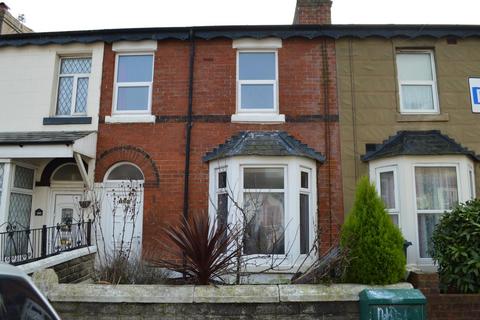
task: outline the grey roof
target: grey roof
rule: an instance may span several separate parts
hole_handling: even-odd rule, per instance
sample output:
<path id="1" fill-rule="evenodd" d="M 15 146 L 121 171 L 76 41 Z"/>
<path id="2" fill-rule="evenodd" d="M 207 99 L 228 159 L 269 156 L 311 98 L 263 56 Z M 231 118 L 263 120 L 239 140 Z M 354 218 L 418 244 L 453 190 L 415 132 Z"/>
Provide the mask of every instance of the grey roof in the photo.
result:
<path id="1" fill-rule="evenodd" d="M 286 132 L 282 131 L 243 131 L 238 134 L 233 136 L 224 143 L 202 157 L 205 162 L 228 157 L 249 155 L 256 156 L 295 156 L 306 157 L 323 163 L 326 159 L 322 154 L 309 147 L 293 137 Z"/>
<path id="2" fill-rule="evenodd" d="M 55 131 L 47 132 L 43 131 L 41 132 L 6 132 L 0 133 L 0 145 L 20 145 L 43 144 L 70 144 L 77 140 L 83 138 L 95 131 Z"/>
<path id="3" fill-rule="evenodd" d="M 389 39 L 395 37 L 402 37 L 410 39 L 421 37 L 431 37 L 435 38 L 452 37 L 457 38 L 480 37 L 480 26 L 476 25 L 388 25 L 278 25 L 242 26 L 213 26 L 191 27 L 149 28 L 114 29 L 49 32 L 28 33 L 0 36 L 0 46 L 12 46 L 35 45 L 104 42 L 108 43 L 125 40 L 133 41 L 144 40 L 163 40 L 167 39 L 188 40 L 193 32 L 196 39 L 207 39 L 222 38 L 236 39 L 244 37 L 258 38 L 277 37 L 284 39 L 295 37 L 300 37 L 310 39 L 321 37 L 326 37 L 336 39 L 348 37 L 358 38 L 377 37 Z"/>
<path id="4" fill-rule="evenodd" d="M 437 130 L 431 130 L 429 131 L 400 131 L 394 136 L 392 136 L 379 145 L 375 145 L 375 150 L 366 153 L 362 158 L 363 161 L 368 161 L 377 159 L 402 155 L 466 155 L 477 161 L 480 161 L 480 157 L 473 152 L 464 147 L 446 135 Z"/>

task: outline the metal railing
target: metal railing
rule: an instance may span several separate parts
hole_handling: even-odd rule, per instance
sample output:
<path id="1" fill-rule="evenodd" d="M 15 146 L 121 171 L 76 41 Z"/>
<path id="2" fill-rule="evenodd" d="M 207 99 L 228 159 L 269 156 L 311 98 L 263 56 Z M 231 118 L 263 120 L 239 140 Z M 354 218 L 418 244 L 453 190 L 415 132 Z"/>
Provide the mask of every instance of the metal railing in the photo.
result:
<path id="1" fill-rule="evenodd" d="M 48 227 L 44 224 L 42 228 L 30 229 L 19 229 L 11 225 L 7 226 L 6 232 L 0 232 L 0 261 L 15 265 L 23 264 L 38 260 L 67 251 L 89 246 L 91 245 L 91 227 L 92 223 L 89 219 L 88 221 L 70 224 L 57 225 Z"/>

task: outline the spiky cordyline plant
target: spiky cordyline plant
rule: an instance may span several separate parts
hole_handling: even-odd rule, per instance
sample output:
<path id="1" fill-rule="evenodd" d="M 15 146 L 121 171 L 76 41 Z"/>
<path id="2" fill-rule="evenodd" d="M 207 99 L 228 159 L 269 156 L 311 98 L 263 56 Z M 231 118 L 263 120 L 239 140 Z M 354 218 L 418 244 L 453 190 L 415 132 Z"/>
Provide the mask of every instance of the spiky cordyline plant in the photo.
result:
<path id="1" fill-rule="evenodd" d="M 168 269 L 182 273 L 186 277 L 198 284 L 204 285 L 215 282 L 223 281 L 222 276 L 228 274 L 240 249 L 235 246 L 234 243 L 238 233 L 230 231 L 225 224 L 212 222 L 207 214 L 202 214 L 198 215 L 194 215 L 187 221 L 184 217 L 179 227 L 169 226 L 165 229 L 167 236 L 173 243 L 177 252 L 183 253 L 183 262 L 176 263 L 171 261 L 161 260 L 159 262 L 165 265 Z"/>

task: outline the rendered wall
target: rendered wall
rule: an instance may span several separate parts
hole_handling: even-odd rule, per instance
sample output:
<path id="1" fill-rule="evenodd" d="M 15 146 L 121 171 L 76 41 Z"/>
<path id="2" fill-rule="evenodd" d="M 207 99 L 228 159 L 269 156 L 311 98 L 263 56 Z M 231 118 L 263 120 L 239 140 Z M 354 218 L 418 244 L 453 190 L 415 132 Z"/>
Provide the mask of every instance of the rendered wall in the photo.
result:
<path id="1" fill-rule="evenodd" d="M 400 130 L 438 130 L 480 155 L 480 141 L 478 133 L 480 126 L 480 114 L 472 114 L 471 109 L 468 81 L 469 77 L 480 75 L 480 51 L 478 50 L 479 40 L 474 38 L 466 39 L 456 39 L 456 44 L 448 44 L 446 39 L 421 38 L 412 40 L 402 39 L 393 39 L 370 38 L 366 39 L 341 39 L 336 42 L 338 88 L 339 97 L 341 150 L 344 204 L 346 214 L 353 204 L 356 179 L 368 174 L 368 165 L 360 160 L 360 156 L 365 154 L 365 144 L 378 144 Z M 401 48 L 432 49 L 434 52 L 439 100 L 440 114 L 433 116 L 405 116 L 399 114 L 398 88 L 396 74 L 395 50 Z M 476 194 L 480 196 L 480 167 L 477 162 L 475 166 L 476 178 Z"/>

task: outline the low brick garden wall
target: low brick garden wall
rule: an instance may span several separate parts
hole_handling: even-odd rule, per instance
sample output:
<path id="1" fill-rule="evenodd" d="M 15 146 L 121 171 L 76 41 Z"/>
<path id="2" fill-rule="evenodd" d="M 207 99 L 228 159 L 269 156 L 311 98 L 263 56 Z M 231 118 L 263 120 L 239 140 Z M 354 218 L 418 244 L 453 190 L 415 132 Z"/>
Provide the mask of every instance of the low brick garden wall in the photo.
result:
<path id="1" fill-rule="evenodd" d="M 437 273 L 429 273 L 411 272 L 408 280 L 410 281 L 415 288 L 420 289 L 427 299 L 427 314 L 429 320 L 480 320 L 480 294 L 441 294 L 439 290 L 439 279 Z"/>
<path id="2" fill-rule="evenodd" d="M 106 319 L 293 319 L 320 319 L 349 320 L 359 318 L 358 293 L 367 288 L 413 288 L 408 282 L 384 287 L 359 285 L 337 284 L 329 286 L 319 285 L 242 285 L 238 286 L 148 285 L 115 285 L 77 284 L 51 284 L 47 286 L 46 295 L 63 319 L 101 320 Z"/>

